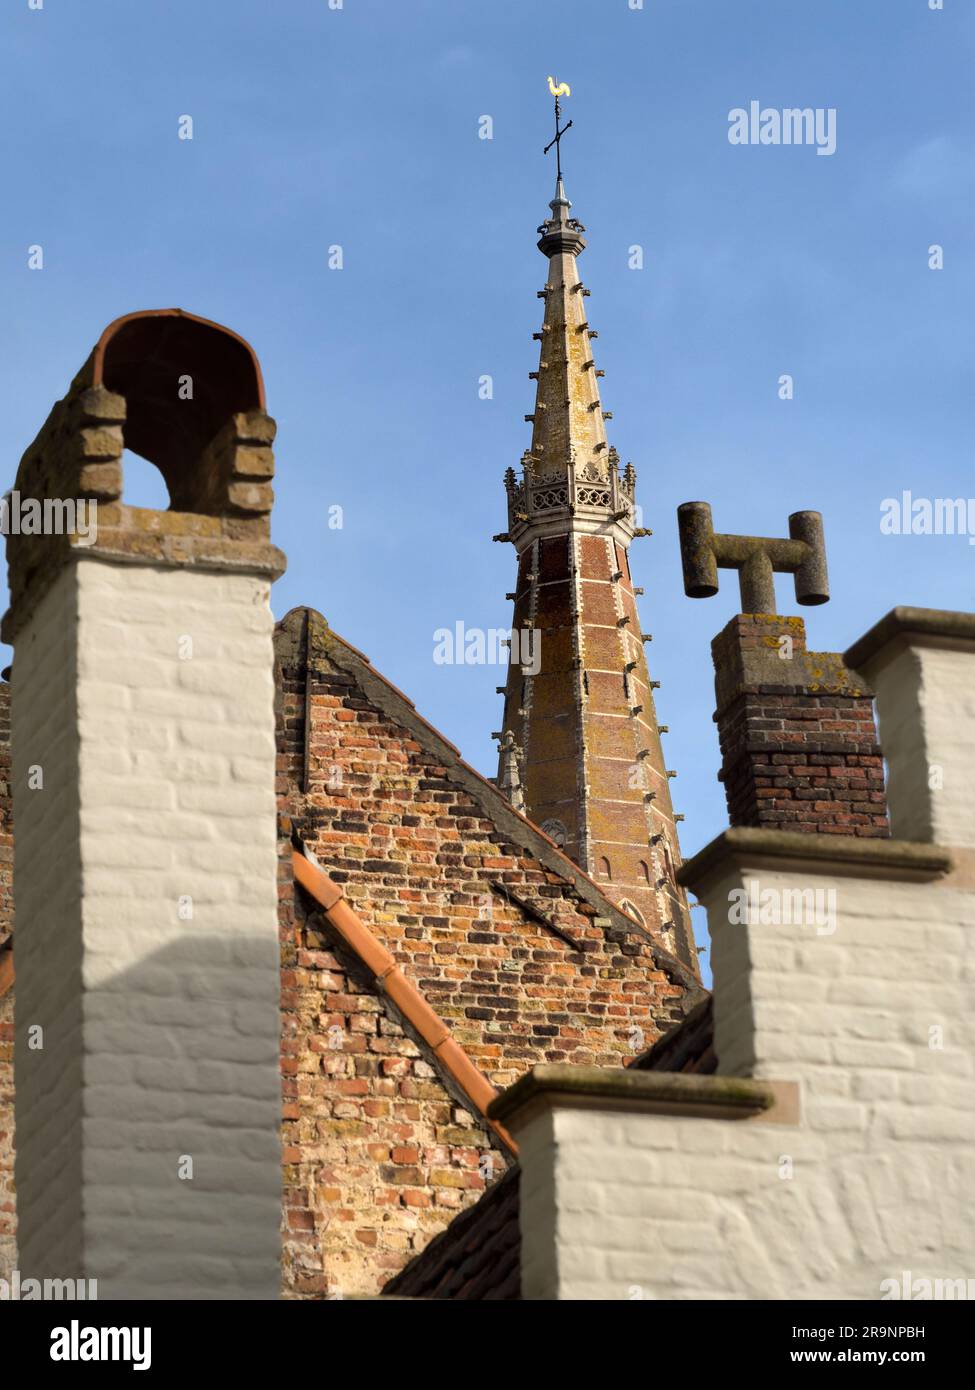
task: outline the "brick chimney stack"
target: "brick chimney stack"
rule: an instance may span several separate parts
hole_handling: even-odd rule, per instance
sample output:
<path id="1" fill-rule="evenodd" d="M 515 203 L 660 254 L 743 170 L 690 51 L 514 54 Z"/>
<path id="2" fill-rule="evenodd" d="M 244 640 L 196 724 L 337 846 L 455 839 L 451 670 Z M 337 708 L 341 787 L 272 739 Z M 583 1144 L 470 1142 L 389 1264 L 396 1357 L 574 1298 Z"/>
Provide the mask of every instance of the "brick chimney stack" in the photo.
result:
<path id="1" fill-rule="evenodd" d="M 718 777 L 724 783 L 731 825 L 877 838 L 889 835 L 882 754 L 874 721 L 873 694 L 861 676 L 847 668 L 837 653 L 808 653 L 803 619 L 766 614 L 738 614 L 712 642 L 718 725 L 722 764 Z"/>
<path id="2" fill-rule="evenodd" d="M 804 620 L 775 614 L 774 571 L 794 574 L 797 602 L 811 606 L 829 600 L 821 515 L 811 511 L 791 515 L 789 539 L 718 534 L 713 529 L 709 505 L 690 501 L 678 509 L 685 591 L 692 597 L 709 597 L 718 592 L 718 567 L 738 570 L 743 612 L 732 619 L 712 643 L 722 767 L 718 775 L 725 787 L 731 825 L 872 838 L 890 836 L 882 755 L 874 722 L 873 693 L 861 676 L 847 668 L 840 654 L 807 652 Z"/>

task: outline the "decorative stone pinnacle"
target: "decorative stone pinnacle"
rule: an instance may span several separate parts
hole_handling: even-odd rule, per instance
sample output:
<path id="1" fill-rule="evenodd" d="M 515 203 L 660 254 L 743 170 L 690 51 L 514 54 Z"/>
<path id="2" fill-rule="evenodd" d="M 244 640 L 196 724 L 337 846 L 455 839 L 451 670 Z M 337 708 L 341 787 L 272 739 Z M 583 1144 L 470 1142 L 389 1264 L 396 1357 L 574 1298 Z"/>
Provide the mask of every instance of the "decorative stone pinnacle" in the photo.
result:
<path id="1" fill-rule="evenodd" d="M 691 598 L 705 598 L 718 594 L 718 567 L 738 570 L 743 613 L 774 613 L 776 604 L 773 575 L 777 572 L 793 573 L 797 603 L 804 605 L 817 605 L 828 601 L 829 593 L 822 516 L 816 511 L 798 511 L 789 516 L 789 539 L 723 534 L 714 532 L 710 505 L 704 501 L 686 502 L 677 508 L 685 592 Z"/>
<path id="2" fill-rule="evenodd" d="M 509 801 L 515 810 L 524 811 L 524 793 L 521 774 L 522 752 L 511 730 L 506 730 L 503 736 L 494 735 L 502 739 L 501 758 L 501 769 L 498 781 L 499 788 Z"/>

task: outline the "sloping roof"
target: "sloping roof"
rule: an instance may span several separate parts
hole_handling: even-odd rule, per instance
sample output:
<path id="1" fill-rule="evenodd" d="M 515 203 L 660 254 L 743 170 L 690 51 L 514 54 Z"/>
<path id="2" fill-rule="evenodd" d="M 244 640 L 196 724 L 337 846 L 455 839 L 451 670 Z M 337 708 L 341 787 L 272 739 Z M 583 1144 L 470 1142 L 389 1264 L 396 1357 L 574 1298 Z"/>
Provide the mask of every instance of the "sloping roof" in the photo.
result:
<path id="1" fill-rule="evenodd" d="M 519 1219 L 520 1170 L 516 1165 L 489 1188 L 475 1205 L 458 1214 L 446 1229 L 437 1236 L 419 1256 L 385 1286 L 382 1294 L 416 1298 L 467 1301 L 508 1301 L 520 1299 L 520 1275 L 521 1241 Z"/>
<path id="2" fill-rule="evenodd" d="M 632 1069 L 671 1072 L 687 1072 L 699 1074 L 716 1074 L 717 1060 L 713 1044 L 713 996 L 709 994 L 692 1008 L 685 1018 L 629 1064 Z"/>
<path id="3" fill-rule="evenodd" d="M 473 1206 L 458 1215 L 441 1234 L 383 1289 L 383 1294 L 429 1299 L 466 1300 L 519 1299 L 521 1238 L 519 1220 L 520 1169 L 516 1164 Z M 684 1019 L 629 1065 L 634 1069 L 653 1071 L 715 1074 L 717 1065 L 713 1047 L 713 997 L 709 994 L 699 1001 Z"/>

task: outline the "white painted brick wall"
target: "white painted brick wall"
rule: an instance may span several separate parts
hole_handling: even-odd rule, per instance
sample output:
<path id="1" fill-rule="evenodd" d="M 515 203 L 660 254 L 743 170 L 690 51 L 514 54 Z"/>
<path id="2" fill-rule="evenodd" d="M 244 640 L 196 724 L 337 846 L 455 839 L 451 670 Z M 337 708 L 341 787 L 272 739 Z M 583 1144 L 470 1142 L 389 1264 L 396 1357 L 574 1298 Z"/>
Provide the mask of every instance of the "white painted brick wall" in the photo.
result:
<path id="1" fill-rule="evenodd" d="M 879 1299 L 882 1281 L 910 1271 L 915 1278 L 975 1278 L 975 998 L 975 893 L 926 885 L 823 878 L 838 893 L 838 931 L 818 938 L 814 929 L 777 926 L 750 928 L 716 923 L 729 883 L 716 886 L 711 900 L 720 1070 L 801 1083 L 800 1126 L 562 1108 L 515 1131 L 521 1147 L 524 1296 L 540 1298 Z M 725 971 L 747 963 L 746 937 L 758 944 L 749 977 L 755 1040 L 742 1039 L 741 1016 L 726 1021 L 718 1008 Z M 763 885 L 796 886 L 796 876 L 761 873 Z M 930 1047 L 932 1026 L 943 1030 L 943 1048 Z M 780 1177 L 784 1157 L 791 1161 L 792 1177 Z"/>
<path id="2" fill-rule="evenodd" d="M 12 784 L 14 813 L 19 822 L 15 839 L 14 877 L 17 924 L 15 1023 L 16 1135 L 15 1179 L 18 1187 L 18 1244 L 21 1269 L 71 1276 L 81 1273 L 82 1260 L 80 1149 L 77 1139 L 82 1109 L 82 1004 L 80 988 L 82 941 L 78 926 L 81 868 L 77 807 L 78 753 L 75 721 L 77 593 L 72 584 L 60 583 L 49 590 L 40 603 L 34 623 L 18 637 L 12 691 Z M 39 765 L 44 771 L 44 791 L 28 791 L 29 768 Z M 28 1049 L 27 1029 L 43 1029 L 43 1050 Z"/>
<path id="3" fill-rule="evenodd" d="M 955 846 L 975 847 L 975 684 L 971 654 L 945 646 L 923 645 L 916 641 L 899 649 L 868 669 L 877 691 L 877 707 L 888 766 L 892 834 L 897 838 Z"/>
<path id="4" fill-rule="evenodd" d="M 879 674 L 881 739 L 891 761 L 892 822 L 899 834 L 963 850 L 953 885 L 829 874 L 812 859 L 798 872 L 739 864 L 703 890 L 710 924 L 715 985 L 715 1041 L 720 1073 L 800 1083 L 799 1126 L 557 1107 L 513 1126 L 522 1150 L 523 1293 L 532 1298 L 880 1299 L 883 1280 L 975 1280 L 975 928 L 975 889 L 967 847 L 975 843 L 975 662 L 962 652 L 927 648 L 904 651 Z M 729 923 L 729 893 L 753 879 L 764 889 L 835 891 L 836 931 L 820 934 L 814 924 Z M 944 767 L 944 789 L 929 788 L 929 764 Z"/>
<path id="5" fill-rule="evenodd" d="M 272 623 L 268 580 L 242 575 L 113 563 L 85 555 L 62 572 L 17 643 L 12 681 L 17 911 L 17 1171 L 21 1261 L 24 1271 L 98 1277 L 101 1297 L 277 1297 L 280 1209 L 279 977 L 276 908 Z M 27 1051 L 24 1029 L 41 1014 L 47 1023 L 44 1053 Z M 44 764 L 44 791 L 26 790 L 26 764 Z M 192 1157 L 194 1177 L 182 1182 L 176 1173 L 181 1154 Z M 180 920 L 179 898 L 192 898 L 193 920 Z M 192 637 L 193 659 L 179 659 L 182 637 Z"/>

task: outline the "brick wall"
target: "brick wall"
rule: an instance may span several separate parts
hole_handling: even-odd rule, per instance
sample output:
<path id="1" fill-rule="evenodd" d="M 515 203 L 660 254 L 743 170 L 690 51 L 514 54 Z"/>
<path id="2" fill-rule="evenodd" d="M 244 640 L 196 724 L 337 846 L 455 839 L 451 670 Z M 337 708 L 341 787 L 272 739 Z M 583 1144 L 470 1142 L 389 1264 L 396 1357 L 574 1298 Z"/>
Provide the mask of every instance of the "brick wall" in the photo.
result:
<path id="1" fill-rule="evenodd" d="M 318 913 L 307 919 L 298 900 L 294 929 L 282 943 L 284 1151 L 283 1293 L 293 1297 L 374 1293 L 462 1208 L 477 1199 L 489 1180 L 504 1170 L 506 1158 L 482 1122 L 444 1080 L 361 965 Z"/>
<path id="2" fill-rule="evenodd" d="M 713 643 L 718 705 L 716 713 L 722 757 L 720 780 L 724 783 L 731 824 L 864 837 L 889 836 L 882 753 L 875 728 L 872 693 L 862 678 L 845 668 L 839 655 L 807 652 L 802 619 L 749 614 L 735 616 Z"/>
<path id="3" fill-rule="evenodd" d="M 695 977 L 625 918 L 492 788 L 461 763 L 455 749 L 420 720 L 410 704 L 314 614 L 296 609 L 278 629 L 279 790 L 283 810 L 363 919 L 450 1028 L 456 1041 L 496 1086 L 507 1085 L 537 1060 L 619 1065 L 668 1028 L 700 992 Z M 288 1225 L 285 1277 L 291 1292 L 316 1292 L 346 1278 L 351 1289 L 380 1288 L 484 1183 L 477 1166 L 491 1143 L 480 1124 L 459 1110 L 422 1050 L 405 1037 L 321 922 L 311 927 L 285 888 L 282 929 L 287 985 L 284 1021 Z"/>

